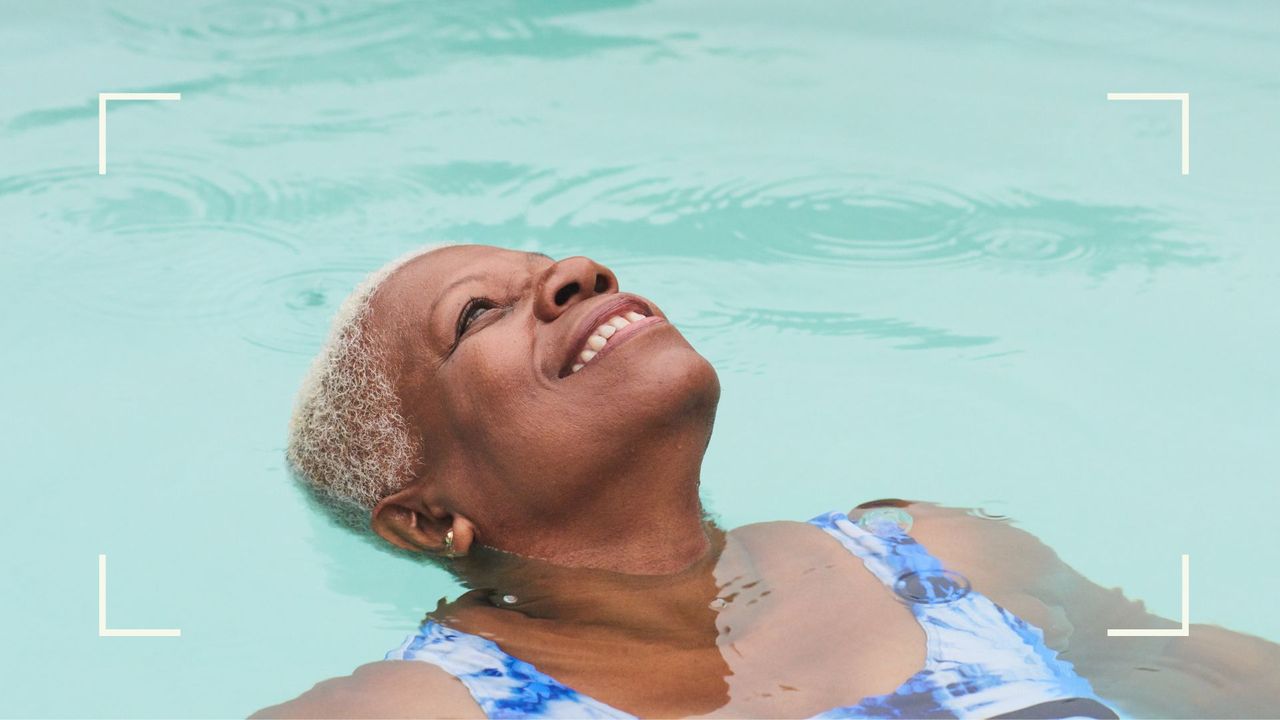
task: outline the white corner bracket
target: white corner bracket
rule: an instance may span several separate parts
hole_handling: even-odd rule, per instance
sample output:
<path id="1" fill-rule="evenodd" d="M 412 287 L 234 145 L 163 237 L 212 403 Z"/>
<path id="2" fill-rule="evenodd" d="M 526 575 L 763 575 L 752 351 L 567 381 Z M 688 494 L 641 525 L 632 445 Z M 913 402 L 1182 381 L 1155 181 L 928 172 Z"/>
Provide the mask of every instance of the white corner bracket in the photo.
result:
<path id="1" fill-rule="evenodd" d="M 1106 94 L 1107 99 L 1124 101 L 1135 100 L 1161 100 L 1168 101 L 1175 100 L 1181 102 L 1181 175 L 1189 175 L 1189 106 L 1190 102 L 1189 93 L 1132 93 L 1114 92 Z"/>
<path id="2" fill-rule="evenodd" d="M 113 629 L 107 627 L 106 610 L 106 554 L 99 554 L 98 558 L 99 580 L 99 596 L 98 633 L 100 637 L 178 637 L 182 634 L 180 629 Z"/>
<path id="3" fill-rule="evenodd" d="M 1181 559 L 1182 576 L 1181 615 L 1181 628 L 1151 629 L 1107 629 L 1108 636 L 1124 636 L 1128 637 L 1141 636 L 1176 636 L 1185 637 L 1189 636 L 1189 554 L 1182 554 Z"/>
<path id="4" fill-rule="evenodd" d="M 157 101 L 176 101 L 181 99 L 181 93 L 115 93 L 107 92 L 98 94 L 99 168 L 99 174 L 104 176 L 107 172 L 106 159 L 106 116 L 107 102 L 112 100 Z"/>

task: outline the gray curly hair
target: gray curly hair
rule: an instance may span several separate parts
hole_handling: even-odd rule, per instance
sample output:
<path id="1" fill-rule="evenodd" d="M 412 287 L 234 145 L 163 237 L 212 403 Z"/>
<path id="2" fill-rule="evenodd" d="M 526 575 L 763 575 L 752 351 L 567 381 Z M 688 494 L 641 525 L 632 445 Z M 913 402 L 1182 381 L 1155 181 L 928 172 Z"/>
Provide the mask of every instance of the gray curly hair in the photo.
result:
<path id="1" fill-rule="evenodd" d="M 371 511 L 377 504 L 413 479 L 413 466 L 421 451 L 399 410 L 400 406 L 382 351 L 365 327 L 373 296 L 386 278 L 409 261 L 444 245 L 430 245 L 407 253 L 369 274 L 343 302 L 334 319 L 328 338 L 301 384 L 290 423 L 286 456 L 295 476 L 306 486 L 312 496 L 339 524 L 369 536 Z"/>

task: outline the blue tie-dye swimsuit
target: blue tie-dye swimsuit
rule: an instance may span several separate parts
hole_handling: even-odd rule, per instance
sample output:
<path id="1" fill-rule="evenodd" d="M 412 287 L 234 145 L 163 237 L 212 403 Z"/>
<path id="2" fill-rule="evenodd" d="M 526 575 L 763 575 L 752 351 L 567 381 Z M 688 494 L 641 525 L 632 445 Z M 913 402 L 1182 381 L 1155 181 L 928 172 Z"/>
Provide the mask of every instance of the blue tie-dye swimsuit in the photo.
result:
<path id="1" fill-rule="evenodd" d="M 1025 718 L 1118 718 L 1094 692 L 1089 682 L 1044 644 L 1043 632 L 971 589 L 964 577 L 949 571 L 891 519 L 859 526 L 841 512 L 829 512 L 810 521 L 837 539 L 893 592 L 905 600 L 928 638 L 926 665 L 891 694 L 868 697 L 855 704 L 820 713 L 817 718 L 958 718 L 1003 716 Z M 489 718 L 631 718 L 635 717 L 567 687 L 523 661 L 510 656 L 488 639 L 457 631 L 428 620 L 402 646 L 386 654 L 386 659 L 417 660 L 435 664 L 460 680 Z"/>

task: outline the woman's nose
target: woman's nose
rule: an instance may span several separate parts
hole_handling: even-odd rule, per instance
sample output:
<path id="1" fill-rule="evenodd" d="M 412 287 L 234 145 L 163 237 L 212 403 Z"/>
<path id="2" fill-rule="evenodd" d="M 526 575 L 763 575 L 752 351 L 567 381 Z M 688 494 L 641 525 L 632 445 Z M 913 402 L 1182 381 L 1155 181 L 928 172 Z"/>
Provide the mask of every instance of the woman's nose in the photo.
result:
<path id="1" fill-rule="evenodd" d="M 586 257 L 576 256 L 557 262 L 544 271 L 538 281 L 534 307 L 535 315 L 546 323 L 556 319 L 574 305 L 586 299 L 599 295 L 618 292 L 618 280 L 610 269 Z"/>

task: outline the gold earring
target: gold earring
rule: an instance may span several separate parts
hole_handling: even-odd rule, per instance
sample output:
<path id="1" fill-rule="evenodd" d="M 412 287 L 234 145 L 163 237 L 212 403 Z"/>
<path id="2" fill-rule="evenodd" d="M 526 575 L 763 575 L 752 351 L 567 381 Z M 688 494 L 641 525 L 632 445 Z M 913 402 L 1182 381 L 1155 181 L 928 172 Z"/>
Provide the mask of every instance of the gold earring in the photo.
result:
<path id="1" fill-rule="evenodd" d="M 444 534 L 444 554 L 447 556 L 453 556 L 454 535 L 454 531 L 451 529 Z"/>

